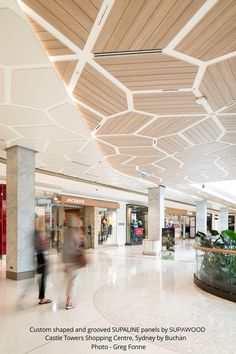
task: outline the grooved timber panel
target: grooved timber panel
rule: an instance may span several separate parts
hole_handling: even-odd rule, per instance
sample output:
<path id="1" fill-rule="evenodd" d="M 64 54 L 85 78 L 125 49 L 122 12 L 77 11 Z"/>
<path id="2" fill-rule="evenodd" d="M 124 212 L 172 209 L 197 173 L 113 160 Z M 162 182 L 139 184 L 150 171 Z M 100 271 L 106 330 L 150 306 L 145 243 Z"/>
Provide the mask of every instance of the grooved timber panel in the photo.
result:
<path id="1" fill-rule="evenodd" d="M 49 0 L 23 0 L 24 3 L 45 20 L 54 27 L 65 36 L 72 42 L 77 46 L 82 49 L 84 46 L 87 40 L 97 15 L 100 7 L 103 1 L 101 0 L 97 4 L 99 8 L 95 7 L 93 3 L 89 0 L 83 1 L 85 0 Z"/>
<path id="2" fill-rule="evenodd" d="M 31 26 L 42 46 L 49 56 L 53 56 L 64 55 L 74 54 L 74 52 L 55 37 L 38 24 L 32 19 L 29 16 L 28 18 Z"/>
<path id="3" fill-rule="evenodd" d="M 170 92 L 166 93 L 154 93 L 134 94 L 134 105 L 135 109 L 155 114 L 164 115 L 172 115 L 181 114 L 185 115 L 192 114 L 206 114 L 206 112 L 201 106 L 196 103 L 196 99 L 194 95 L 190 92 Z"/>
<path id="4" fill-rule="evenodd" d="M 139 170 L 142 171 L 143 171 L 150 174 L 155 174 L 157 175 L 161 170 L 162 172 L 162 169 L 150 164 L 151 165 L 143 165 L 139 166 Z"/>
<path id="5" fill-rule="evenodd" d="M 76 66 L 77 65 L 77 61 L 75 60 L 71 61 L 68 61 L 54 62 L 53 65 L 58 73 L 60 77 L 65 84 L 66 85 L 68 85 L 73 74 Z"/>
<path id="6" fill-rule="evenodd" d="M 81 106 L 77 105 L 78 110 L 80 111 L 81 115 L 85 121 L 86 124 L 90 130 L 94 130 L 98 124 L 102 121 L 102 118 L 94 113 L 93 113 L 90 111 Z"/>
<path id="7" fill-rule="evenodd" d="M 128 165 L 132 165 L 139 166 L 148 165 L 152 163 L 154 163 L 160 159 L 161 158 L 157 155 L 158 156 L 147 156 L 143 157 L 143 156 L 136 157 L 127 163 Z"/>
<path id="8" fill-rule="evenodd" d="M 157 142 L 156 146 L 162 150 L 170 154 L 172 154 L 181 151 L 190 146 L 190 143 L 189 143 L 181 137 L 177 135 L 173 135 L 165 138 L 161 138 L 157 140 Z"/>
<path id="9" fill-rule="evenodd" d="M 236 132 L 232 132 L 234 133 L 227 133 L 220 139 L 223 141 L 229 143 L 236 144 Z"/>
<path id="10" fill-rule="evenodd" d="M 87 63 L 76 85 L 73 95 L 75 98 L 90 106 L 94 109 L 106 116 L 107 116 L 127 110 L 127 99 L 126 94 L 113 83 L 96 70 L 90 65 Z"/>
<path id="11" fill-rule="evenodd" d="M 200 86 L 200 90 L 207 99 L 213 110 L 217 110 L 231 103 L 236 100 L 236 58 L 230 58 L 230 59 L 210 65 L 207 69 Z"/>
<path id="12" fill-rule="evenodd" d="M 161 49 L 165 47 L 191 18 L 206 0 L 178 0 L 174 1 L 170 0 L 120 0 L 115 2 L 94 48 L 93 52 L 108 52 L 147 49 Z"/>
<path id="13" fill-rule="evenodd" d="M 118 155 L 108 157 L 107 160 L 110 165 L 121 164 L 123 163 L 132 157 L 132 156 L 117 154 Z"/>
<path id="14" fill-rule="evenodd" d="M 184 38 L 176 48 L 180 52 L 202 60 L 207 61 L 226 54 L 236 50 L 236 4 L 235 0 L 219 0 L 216 4 L 203 18 Z"/>
<path id="15" fill-rule="evenodd" d="M 120 148 L 119 150 L 121 154 L 124 154 L 136 156 L 148 156 L 146 157 L 152 156 L 156 156 L 160 159 L 166 156 L 165 155 L 163 152 L 162 152 L 152 147 L 136 147 L 134 148 L 130 147 L 126 147 L 124 148 Z"/>
<path id="16" fill-rule="evenodd" d="M 213 119 L 209 118 L 191 128 L 187 129 L 185 132 L 181 133 L 193 143 L 196 144 L 201 144 L 210 142 L 214 142 L 220 135 L 222 131 L 217 125 L 214 121 Z"/>
<path id="17" fill-rule="evenodd" d="M 156 162 L 156 165 L 161 167 L 165 169 L 174 168 L 179 167 L 181 163 L 178 161 L 170 157 L 166 158 L 160 161 Z"/>
<path id="18" fill-rule="evenodd" d="M 221 123 L 227 131 L 236 131 L 236 115 L 229 115 L 231 116 L 225 115 L 221 115 L 217 117 L 219 118 L 217 119 L 219 119 Z"/>
<path id="19" fill-rule="evenodd" d="M 141 136 L 142 135 L 153 137 L 159 137 L 177 133 L 190 126 L 200 121 L 203 117 L 186 117 L 182 116 L 184 117 L 161 117 L 159 118 L 155 121 L 139 132 Z"/>
<path id="20" fill-rule="evenodd" d="M 231 105 L 230 106 L 225 108 L 225 109 L 220 112 L 221 113 L 236 113 L 236 103 L 235 103 Z"/>
<path id="21" fill-rule="evenodd" d="M 116 152 L 115 148 L 111 146 L 106 144 L 99 141 L 97 141 L 98 144 L 104 155 L 105 156 L 113 155 L 117 153 Z"/>
<path id="22" fill-rule="evenodd" d="M 113 57 L 105 58 L 107 57 L 96 58 L 96 61 L 104 68 L 131 90 L 134 91 L 138 90 L 165 89 L 191 88 L 198 69 L 196 66 L 163 54 L 145 54 L 145 55 L 117 57 Z"/>
<path id="23" fill-rule="evenodd" d="M 99 140 L 100 139 L 108 143 L 118 147 L 128 146 L 132 146 L 141 147 L 142 150 L 142 146 L 152 146 L 152 139 L 150 138 L 143 137 L 132 135 L 121 135 L 119 136 L 99 136 Z"/>
<path id="24" fill-rule="evenodd" d="M 97 135 L 122 134 L 129 134 L 133 133 L 140 128 L 145 124 L 152 120 L 152 117 L 134 112 L 129 112 L 123 114 L 116 117 L 109 118 L 101 127 L 97 132 Z"/>

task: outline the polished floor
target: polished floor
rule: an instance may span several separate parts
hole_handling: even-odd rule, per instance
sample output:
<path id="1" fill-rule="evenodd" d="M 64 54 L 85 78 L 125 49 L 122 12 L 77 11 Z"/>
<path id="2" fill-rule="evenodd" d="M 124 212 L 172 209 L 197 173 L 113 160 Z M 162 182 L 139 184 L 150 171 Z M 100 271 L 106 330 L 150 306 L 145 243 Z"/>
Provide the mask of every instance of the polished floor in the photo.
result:
<path id="1" fill-rule="evenodd" d="M 193 284 L 194 262 L 194 252 L 188 239 L 180 242 L 176 250 L 175 259 L 159 259 L 161 257 L 143 256 L 141 246 L 103 248 L 89 251 L 90 264 L 84 269 L 80 270 L 78 279 L 77 300 L 77 307 L 68 311 L 64 310 L 65 300 L 65 274 L 58 255 L 50 255 L 51 271 L 48 277 L 47 290 L 47 296 L 53 300 L 51 304 L 39 306 L 37 302 L 37 279 L 14 281 L 5 279 L 5 261 L 0 261 L 0 287 L 1 291 L 0 312 L 1 323 L 0 340 L 0 353 L 7 354 L 49 354 L 101 353 L 166 354 L 205 354 L 209 353 L 220 354 L 235 354 L 236 342 L 235 330 L 236 318 L 236 304 L 216 297 L 206 293 L 199 289 Z M 101 329 L 136 326 L 140 328 L 157 329 L 182 327 L 190 327 L 205 328 L 205 332 L 194 332 L 188 333 L 178 332 L 168 333 L 166 339 L 164 332 L 148 332 L 138 335 L 147 337 L 139 343 L 135 339 L 135 333 L 100 333 Z M 93 328 L 92 340 L 85 340 L 85 333 L 67 333 L 70 338 L 76 335 L 84 340 L 53 340 L 45 341 L 45 335 L 60 336 L 61 332 L 51 333 L 40 331 L 50 330 L 57 327 L 61 330 Z M 115 334 L 122 336 L 131 336 L 132 340 L 120 339 L 109 342 L 109 337 Z M 139 345 L 145 345 L 147 349 L 136 349 Z M 168 340 L 177 336 L 186 339 Z M 128 348 L 128 343 L 136 348 Z M 100 345 L 104 345 L 106 349 L 101 349 Z M 155 337 L 154 343 L 150 337 Z M 165 339 L 161 342 L 161 336 Z"/>

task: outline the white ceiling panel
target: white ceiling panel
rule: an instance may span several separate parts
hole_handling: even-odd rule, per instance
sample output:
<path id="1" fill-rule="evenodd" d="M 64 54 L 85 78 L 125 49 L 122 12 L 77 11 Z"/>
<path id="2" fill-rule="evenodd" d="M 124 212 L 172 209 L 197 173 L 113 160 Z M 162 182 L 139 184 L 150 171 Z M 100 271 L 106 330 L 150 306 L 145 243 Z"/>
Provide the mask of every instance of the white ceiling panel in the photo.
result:
<path id="1" fill-rule="evenodd" d="M 83 136 L 87 137 L 91 137 L 91 133 L 87 127 L 85 125 L 80 113 L 78 109 L 75 108 L 72 104 L 66 103 L 65 103 L 49 111 L 50 114 L 53 118 L 56 123 L 61 126 L 72 130 Z"/>
<path id="2" fill-rule="evenodd" d="M 48 164 L 50 162 L 58 162 L 58 161 L 63 163 L 68 161 L 64 155 L 57 153 L 59 154 L 53 153 L 38 153 L 36 156 L 37 161 L 39 161 L 44 162 Z"/>
<path id="3" fill-rule="evenodd" d="M 98 158 L 102 160 L 103 158 L 104 160 L 104 157 L 97 143 L 95 142 L 97 141 L 91 141 L 80 151 L 82 152 L 92 156 L 96 156 Z"/>
<path id="4" fill-rule="evenodd" d="M 19 16 L 8 8 L 0 8 L 0 18 L 1 28 L 5 29 L 0 31 L 0 47 L 5 50 L 1 50 L 0 63 L 2 65 L 12 65 L 33 64 L 48 63 L 48 58 L 43 52 L 38 41 L 33 33 L 29 29 L 29 25 L 23 18 Z"/>
<path id="5" fill-rule="evenodd" d="M 34 69 L 21 69 L 12 71 L 12 99 L 13 103 L 26 106 L 40 108 L 47 108 L 65 99 L 66 95 L 66 92 L 62 84 L 56 74 L 52 68 L 38 68 Z M 21 89 L 24 87 L 24 90 Z"/>
<path id="6" fill-rule="evenodd" d="M 1 123 L 2 123 L 9 126 L 14 126 L 35 125 L 40 125 L 53 124 L 50 120 L 43 112 L 36 110 L 9 105 L 1 105 L 0 108 Z"/>
<path id="7" fill-rule="evenodd" d="M 7 127 L 4 126 L 0 124 L 0 139 L 6 141 L 14 139 L 19 137 L 19 135 Z"/>
<path id="8" fill-rule="evenodd" d="M 72 161 L 73 161 L 90 166 L 98 162 L 101 159 L 97 156 L 91 156 L 83 153 L 77 152 L 78 153 L 73 153 L 68 155 L 71 160 Z"/>
<path id="9" fill-rule="evenodd" d="M 12 146 L 17 145 L 22 146 L 26 148 L 31 149 L 36 151 L 40 151 L 42 152 L 46 143 L 46 140 L 40 140 L 25 138 L 18 138 L 20 139 L 16 139 L 9 144 L 7 145 Z"/>
<path id="10" fill-rule="evenodd" d="M 28 126 L 15 128 L 18 132 L 26 137 L 45 140 L 53 140 L 51 141 L 60 140 L 81 140 L 81 136 L 78 135 L 72 132 L 66 130 L 60 127 L 53 125 L 49 126 L 45 126 L 29 127 Z"/>
<path id="11" fill-rule="evenodd" d="M 59 153 L 64 154 L 76 152 L 82 148 L 86 141 L 87 140 L 78 140 L 74 141 L 51 141 L 48 145 L 46 149 L 46 152 L 51 153 Z"/>
<path id="12" fill-rule="evenodd" d="M 116 172 L 112 169 L 108 167 L 109 168 L 105 168 L 103 167 L 98 166 L 94 168 L 89 170 L 88 174 L 94 175 L 95 176 L 109 178 L 107 177 L 115 178 L 116 180 L 117 176 Z"/>
<path id="13" fill-rule="evenodd" d="M 2 69 L 0 69 L 0 102 L 4 102 L 5 96 L 5 83 L 4 70 Z"/>

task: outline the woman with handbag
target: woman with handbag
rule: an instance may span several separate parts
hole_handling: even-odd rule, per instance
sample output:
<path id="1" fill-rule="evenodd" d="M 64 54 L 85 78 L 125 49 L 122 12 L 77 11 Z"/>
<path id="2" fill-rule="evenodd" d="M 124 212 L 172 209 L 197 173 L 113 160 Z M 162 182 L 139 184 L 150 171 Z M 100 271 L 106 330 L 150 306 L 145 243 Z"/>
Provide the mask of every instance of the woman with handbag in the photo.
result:
<path id="1" fill-rule="evenodd" d="M 65 231 L 64 237 L 63 254 L 63 261 L 65 265 L 65 269 L 67 276 L 67 281 L 66 304 L 65 309 L 69 310 L 75 307 L 73 303 L 76 287 L 76 278 L 78 274 L 79 269 L 85 266 L 87 262 L 83 249 L 84 243 L 84 234 L 82 230 L 83 224 L 82 219 L 77 215 L 73 213 L 67 213 L 66 217 L 67 221 L 67 227 Z"/>

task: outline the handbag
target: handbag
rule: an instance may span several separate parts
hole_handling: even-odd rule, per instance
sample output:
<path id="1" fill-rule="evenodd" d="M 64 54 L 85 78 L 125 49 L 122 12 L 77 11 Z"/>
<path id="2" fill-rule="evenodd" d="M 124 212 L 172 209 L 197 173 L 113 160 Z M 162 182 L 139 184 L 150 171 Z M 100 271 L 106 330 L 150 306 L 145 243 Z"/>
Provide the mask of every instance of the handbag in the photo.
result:
<path id="1" fill-rule="evenodd" d="M 77 255 L 76 260 L 76 262 L 79 268 L 85 267 L 87 264 L 88 263 L 87 258 L 84 252 L 85 251 L 82 251 L 80 250 Z"/>

